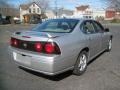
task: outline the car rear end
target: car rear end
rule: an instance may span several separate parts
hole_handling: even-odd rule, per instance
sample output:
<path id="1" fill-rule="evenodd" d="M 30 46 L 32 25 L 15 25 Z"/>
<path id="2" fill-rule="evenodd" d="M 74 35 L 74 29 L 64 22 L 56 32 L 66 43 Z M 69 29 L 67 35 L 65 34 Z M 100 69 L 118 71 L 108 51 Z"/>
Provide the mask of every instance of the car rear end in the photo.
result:
<path id="1" fill-rule="evenodd" d="M 75 55 L 73 54 L 77 52 L 75 50 L 76 46 L 75 48 L 72 41 L 71 43 L 71 39 L 73 40 L 72 32 L 78 23 L 80 21 L 76 19 L 56 19 L 54 20 L 49 20 L 39 25 L 31 31 L 19 32 L 14 33 L 11 38 L 11 48 L 14 60 L 21 66 L 22 66 L 35 71 L 41 72 L 48 75 L 55 75 L 60 73 L 74 68 L 76 53 Z M 71 49 L 69 46 L 70 44 L 72 47 Z M 72 51 L 73 51 L 75 52 L 71 52 Z"/>
<path id="2" fill-rule="evenodd" d="M 60 68 L 56 68 L 56 67 L 59 63 L 56 62 L 59 61 L 60 61 L 61 57 L 61 52 L 59 47 L 56 42 L 52 41 L 48 34 L 36 32 L 17 32 L 13 34 L 11 38 L 11 44 L 10 49 L 11 47 L 13 57 L 17 64 L 19 64 L 19 65 L 29 69 L 43 73 L 49 75 L 54 75 L 59 73 L 60 70 L 61 72 Z"/>

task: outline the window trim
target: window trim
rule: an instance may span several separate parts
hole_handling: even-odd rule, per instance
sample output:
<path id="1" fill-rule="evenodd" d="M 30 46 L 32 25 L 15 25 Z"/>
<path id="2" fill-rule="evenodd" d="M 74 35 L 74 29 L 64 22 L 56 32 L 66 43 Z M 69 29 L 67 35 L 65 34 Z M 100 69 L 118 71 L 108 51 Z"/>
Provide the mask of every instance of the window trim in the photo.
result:
<path id="1" fill-rule="evenodd" d="M 36 9 L 34 7 L 33 9 L 33 13 L 36 13 Z"/>
<path id="2" fill-rule="evenodd" d="M 33 3 L 33 7 L 35 7 L 35 3 Z"/>
<path id="3" fill-rule="evenodd" d="M 98 22 L 97 21 L 93 21 L 94 26 L 96 34 L 97 33 L 104 33 L 104 27 Z M 97 27 L 96 27 L 95 23 L 101 28 L 103 28 L 101 30 L 97 31 Z"/>
<path id="4" fill-rule="evenodd" d="M 37 8 L 37 13 L 40 13 L 40 8 Z"/>
<path id="5" fill-rule="evenodd" d="M 31 13 L 31 8 L 29 8 L 29 13 Z"/>

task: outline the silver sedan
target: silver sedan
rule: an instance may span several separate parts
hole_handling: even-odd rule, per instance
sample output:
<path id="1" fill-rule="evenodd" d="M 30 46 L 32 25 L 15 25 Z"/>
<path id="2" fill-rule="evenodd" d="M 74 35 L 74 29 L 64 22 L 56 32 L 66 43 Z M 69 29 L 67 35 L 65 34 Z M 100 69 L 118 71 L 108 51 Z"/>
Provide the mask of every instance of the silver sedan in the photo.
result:
<path id="1" fill-rule="evenodd" d="M 48 20 L 39 25 L 32 30 L 28 31 L 22 31 L 13 33 L 11 37 L 11 41 L 10 46 L 14 60 L 17 64 L 25 68 L 32 70 L 49 75 L 55 75 L 69 70 L 73 70 L 73 73 L 77 75 L 81 75 L 82 74 L 86 71 L 88 62 L 94 58 L 105 50 L 110 51 L 112 47 L 112 35 L 109 31 L 109 29 L 105 29 L 99 22 L 93 20 L 77 19 L 54 19 L 52 20 Z"/>

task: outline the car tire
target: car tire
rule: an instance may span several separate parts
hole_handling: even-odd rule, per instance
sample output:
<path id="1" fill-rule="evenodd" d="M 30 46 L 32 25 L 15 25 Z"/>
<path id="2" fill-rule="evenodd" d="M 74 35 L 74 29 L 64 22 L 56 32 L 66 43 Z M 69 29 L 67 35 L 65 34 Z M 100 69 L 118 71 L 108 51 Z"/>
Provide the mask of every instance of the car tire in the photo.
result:
<path id="1" fill-rule="evenodd" d="M 112 40 L 111 38 L 108 42 L 107 51 L 110 52 L 112 48 Z"/>
<path id="2" fill-rule="evenodd" d="M 76 63 L 74 67 L 73 74 L 78 75 L 78 76 L 81 75 L 86 71 L 87 67 L 88 55 L 86 51 L 82 51 L 79 55 L 77 59 Z"/>

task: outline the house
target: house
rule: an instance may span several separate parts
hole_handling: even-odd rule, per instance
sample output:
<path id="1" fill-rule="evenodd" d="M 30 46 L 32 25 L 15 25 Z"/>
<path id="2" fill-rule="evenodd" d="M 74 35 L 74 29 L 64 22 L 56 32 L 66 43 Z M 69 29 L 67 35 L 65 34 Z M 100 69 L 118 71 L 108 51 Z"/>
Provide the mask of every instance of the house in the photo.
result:
<path id="1" fill-rule="evenodd" d="M 106 20 L 108 20 L 119 19 L 120 21 L 120 10 L 116 10 L 113 8 L 108 8 L 106 11 Z"/>
<path id="2" fill-rule="evenodd" d="M 92 19 L 93 17 L 93 11 L 90 7 L 89 5 L 82 5 L 77 7 L 76 6 L 73 17 L 78 18 L 87 18 Z"/>
<path id="3" fill-rule="evenodd" d="M 97 9 L 93 9 L 88 5 L 83 5 L 76 7 L 74 13 L 74 17 L 77 18 L 84 18 L 91 19 L 100 20 L 104 20 L 105 18 L 105 10 Z"/>
<path id="4" fill-rule="evenodd" d="M 28 23 L 37 23 L 41 20 L 42 16 L 41 18 L 42 12 L 42 10 L 40 6 L 34 2 L 33 2 L 29 4 L 26 4 L 20 5 L 20 18 L 21 22 Z"/>
<path id="5" fill-rule="evenodd" d="M 107 9 L 106 12 L 106 20 L 111 20 L 115 18 L 116 11 L 113 9 Z"/>

